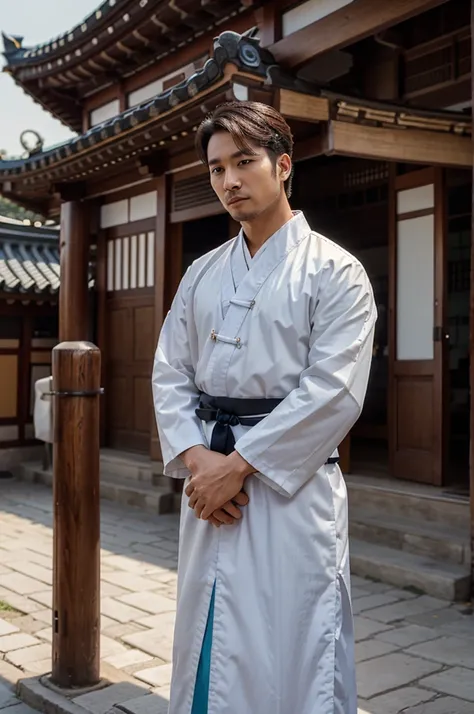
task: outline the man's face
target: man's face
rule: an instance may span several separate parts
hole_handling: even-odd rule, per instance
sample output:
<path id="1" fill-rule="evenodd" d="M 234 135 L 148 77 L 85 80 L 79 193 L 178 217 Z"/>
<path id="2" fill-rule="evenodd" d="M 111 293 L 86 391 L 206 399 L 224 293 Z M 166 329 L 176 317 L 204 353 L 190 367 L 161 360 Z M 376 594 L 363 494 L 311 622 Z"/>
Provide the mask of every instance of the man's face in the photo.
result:
<path id="1" fill-rule="evenodd" d="M 207 153 L 211 184 L 219 199 L 235 221 L 247 223 L 263 213 L 278 201 L 283 190 L 282 180 L 278 169 L 271 160 L 269 155 L 265 149 L 256 145 L 251 146 L 256 154 L 244 154 L 239 150 L 230 133 L 221 131 L 214 134 L 209 141 Z"/>

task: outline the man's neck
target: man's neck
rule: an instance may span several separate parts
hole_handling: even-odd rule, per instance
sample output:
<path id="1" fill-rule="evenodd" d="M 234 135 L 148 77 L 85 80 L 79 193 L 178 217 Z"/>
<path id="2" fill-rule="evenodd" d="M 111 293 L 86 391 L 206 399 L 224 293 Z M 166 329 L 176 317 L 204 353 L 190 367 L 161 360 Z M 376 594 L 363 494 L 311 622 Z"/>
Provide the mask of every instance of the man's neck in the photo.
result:
<path id="1" fill-rule="evenodd" d="M 245 235 L 250 255 L 253 257 L 266 241 L 293 217 L 293 213 L 285 197 L 285 200 L 280 202 L 261 214 L 251 221 L 242 223 L 242 227 Z"/>

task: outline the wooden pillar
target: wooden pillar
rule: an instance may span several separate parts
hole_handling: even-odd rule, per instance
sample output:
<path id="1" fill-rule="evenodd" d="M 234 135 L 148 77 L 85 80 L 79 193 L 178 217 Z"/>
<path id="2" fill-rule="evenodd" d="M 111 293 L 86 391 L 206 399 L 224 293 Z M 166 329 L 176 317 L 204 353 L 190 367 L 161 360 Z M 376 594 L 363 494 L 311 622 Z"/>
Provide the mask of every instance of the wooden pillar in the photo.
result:
<path id="1" fill-rule="evenodd" d="M 471 597 L 474 598 L 474 164 L 473 166 L 472 202 L 471 211 L 471 269 L 470 290 L 470 518 L 471 588 Z M 474 106 L 474 0 L 471 0 L 471 89 L 472 102 Z"/>
<path id="2" fill-rule="evenodd" d="M 65 201 L 61 206 L 60 251 L 60 273 L 61 281 L 59 301 L 59 336 L 60 342 L 69 341 L 86 340 L 89 334 L 88 329 L 88 274 L 89 252 L 89 216 L 86 204 L 78 200 Z"/>
<path id="3" fill-rule="evenodd" d="M 93 686 L 100 680 L 100 494 L 99 471 L 99 426 L 100 350 L 89 342 L 63 342 L 53 349 L 54 432 L 53 461 L 54 476 L 53 491 L 54 513 L 53 548 L 53 646 L 52 679 L 55 684 L 64 688 Z"/>

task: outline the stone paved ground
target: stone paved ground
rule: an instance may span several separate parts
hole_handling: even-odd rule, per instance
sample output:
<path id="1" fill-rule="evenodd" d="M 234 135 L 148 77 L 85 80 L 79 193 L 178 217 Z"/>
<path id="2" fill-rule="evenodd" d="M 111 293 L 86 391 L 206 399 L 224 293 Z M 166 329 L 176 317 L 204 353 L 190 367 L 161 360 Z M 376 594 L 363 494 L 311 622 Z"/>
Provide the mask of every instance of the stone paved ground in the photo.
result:
<path id="1" fill-rule="evenodd" d="M 457 605 L 354 577 L 352 587 L 356 631 L 360 714 L 474 714 L 474 618 L 468 604 Z M 121 708 L 134 714 L 160 714 L 166 711 L 171 670 L 170 664 L 176 593 L 178 521 L 176 516 L 156 516 L 102 501 L 102 632 L 101 653 L 103 665 L 124 681 L 114 695 L 130 705 Z M 30 709 L 13 697 L 12 686 L 19 678 L 49 672 L 51 659 L 52 537 L 52 498 L 50 490 L 40 486 L 0 480 L 0 653 L 0 704 L 1 714 L 32 714 Z M 96 714 L 105 714 L 108 708 L 105 691 L 74 700 Z"/>

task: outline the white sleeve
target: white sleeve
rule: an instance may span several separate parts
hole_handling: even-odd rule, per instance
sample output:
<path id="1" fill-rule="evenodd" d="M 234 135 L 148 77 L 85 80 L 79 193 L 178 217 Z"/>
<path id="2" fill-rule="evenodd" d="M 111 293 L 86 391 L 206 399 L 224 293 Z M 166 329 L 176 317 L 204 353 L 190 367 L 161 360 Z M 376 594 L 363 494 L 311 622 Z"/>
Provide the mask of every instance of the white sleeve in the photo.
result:
<path id="1" fill-rule="evenodd" d="M 322 467 L 344 438 L 358 418 L 363 406 L 371 363 L 376 310 L 371 286 L 363 267 L 356 261 L 337 268 L 332 261 L 324 270 L 312 321 L 307 369 L 302 372 L 298 387 L 291 391 L 275 410 L 238 440 L 235 448 L 258 472 L 258 477 L 283 495 L 290 497 Z"/>
<path id="2" fill-rule="evenodd" d="M 159 437 L 163 458 L 165 475 L 177 478 L 185 478 L 190 474 L 178 455 L 195 445 L 208 445 L 201 426 L 201 421 L 195 416 L 195 410 L 198 406 L 200 393 L 195 384 L 195 375 L 190 347 L 190 337 L 187 322 L 187 299 L 191 285 L 189 269 L 182 280 L 171 307 L 162 327 L 154 360 L 152 379 L 153 398 Z"/>

